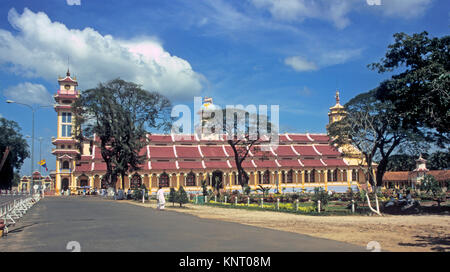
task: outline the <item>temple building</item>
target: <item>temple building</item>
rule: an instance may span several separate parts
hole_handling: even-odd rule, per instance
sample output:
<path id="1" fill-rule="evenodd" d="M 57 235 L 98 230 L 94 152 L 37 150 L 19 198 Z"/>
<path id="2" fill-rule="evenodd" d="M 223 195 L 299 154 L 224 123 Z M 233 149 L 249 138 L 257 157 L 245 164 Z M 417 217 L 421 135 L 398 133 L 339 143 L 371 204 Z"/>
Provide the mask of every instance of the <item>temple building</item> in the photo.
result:
<path id="1" fill-rule="evenodd" d="M 331 145 L 327 134 L 307 133 L 302 134 L 286 133 L 279 135 L 279 145 L 272 147 L 267 151 L 250 152 L 243 165 L 249 177 L 249 186 L 254 190 L 260 185 L 271 188 L 271 192 L 298 192 L 303 189 L 309 191 L 318 187 L 337 192 L 344 192 L 351 188 L 357 191 L 364 178 L 356 159 L 343 157 L 341 152 Z M 201 182 L 205 180 L 210 187 L 213 181 L 220 179 L 223 190 L 241 190 L 237 177 L 237 170 L 232 149 L 220 134 L 213 138 L 204 139 L 197 133 L 182 138 L 169 134 L 148 134 L 149 143 L 139 152 L 147 158 L 140 170 L 128 174 L 123 181 L 119 178 L 116 184 L 117 189 L 137 188 L 143 184 L 154 193 L 161 184 L 168 192 L 171 187 L 184 186 L 185 190 L 193 193 L 202 191 Z M 56 104 L 55 109 L 57 113 L 57 136 L 52 142 L 55 146 L 52 153 L 56 156 L 55 188 L 56 194 L 69 190 L 74 193 L 86 186 L 98 189 L 107 187 L 104 178 L 106 171 L 106 164 L 102 159 L 99 139 L 95 137 L 89 141 L 82 143 L 82 153 L 76 146 L 76 141 L 73 136 L 74 120 L 71 105 L 81 95 L 77 89 L 78 81 L 67 72 L 66 77 L 58 79 L 59 89 L 54 97 Z M 339 100 L 339 93 L 336 93 L 336 105 L 330 108 L 329 117 L 330 123 L 340 120 L 346 114 Z M 203 103 L 211 107 L 212 99 L 206 98 Z"/>
<path id="2" fill-rule="evenodd" d="M 411 171 L 389 171 L 384 174 L 383 179 L 383 187 L 388 188 L 417 188 L 426 175 L 431 175 L 440 183 L 441 187 L 447 187 L 446 183 L 450 182 L 450 170 L 429 170 L 426 165 L 427 160 L 426 160 L 420 155 L 416 162 L 416 168 Z"/>

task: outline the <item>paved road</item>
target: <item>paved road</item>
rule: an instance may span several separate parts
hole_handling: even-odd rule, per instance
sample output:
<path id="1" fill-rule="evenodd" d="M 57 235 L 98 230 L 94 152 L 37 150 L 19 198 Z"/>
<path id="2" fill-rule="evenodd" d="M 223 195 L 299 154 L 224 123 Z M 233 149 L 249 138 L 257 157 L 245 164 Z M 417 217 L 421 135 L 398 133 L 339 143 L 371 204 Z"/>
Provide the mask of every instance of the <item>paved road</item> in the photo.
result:
<path id="1" fill-rule="evenodd" d="M 11 228 L 8 236 L 0 239 L 0 251 L 67 251 L 66 246 L 69 241 L 76 241 L 80 243 L 82 251 L 116 251 L 187 252 L 198 251 L 204 252 L 219 251 L 233 252 L 264 251 L 367 251 L 363 248 L 340 242 L 285 232 L 208 219 L 201 219 L 194 216 L 170 211 L 159 211 L 149 208 L 92 197 L 47 197 L 34 206 L 20 221 L 16 226 Z"/>

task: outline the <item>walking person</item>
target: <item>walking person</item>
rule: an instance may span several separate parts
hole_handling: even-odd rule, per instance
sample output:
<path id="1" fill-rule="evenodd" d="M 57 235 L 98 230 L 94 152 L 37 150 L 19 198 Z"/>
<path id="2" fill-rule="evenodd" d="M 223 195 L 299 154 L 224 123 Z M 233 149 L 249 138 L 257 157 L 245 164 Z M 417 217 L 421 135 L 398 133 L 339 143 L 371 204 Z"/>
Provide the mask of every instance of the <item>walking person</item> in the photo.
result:
<path id="1" fill-rule="evenodd" d="M 163 190 L 161 185 L 160 185 L 158 190 L 157 193 L 157 209 L 159 210 L 163 210 L 165 205 L 164 191 Z"/>

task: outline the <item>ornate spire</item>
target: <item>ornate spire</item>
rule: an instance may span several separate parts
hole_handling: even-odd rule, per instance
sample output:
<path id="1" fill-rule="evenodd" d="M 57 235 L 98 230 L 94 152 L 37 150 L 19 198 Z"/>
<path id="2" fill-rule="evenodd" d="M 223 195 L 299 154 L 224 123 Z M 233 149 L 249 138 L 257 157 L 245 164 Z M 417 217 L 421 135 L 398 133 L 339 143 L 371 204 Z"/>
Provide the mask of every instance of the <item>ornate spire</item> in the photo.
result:
<path id="1" fill-rule="evenodd" d="M 337 89 L 336 93 L 336 97 L 335 95 L 336 100 L 336 104 L 340 104 L 340 101 L 339 92 Z"/>
<path id="2" fill-rule="evenodd" d="M 70 74 L 69 67 L 66 74 L 66 76 L 70 77 Z"/>

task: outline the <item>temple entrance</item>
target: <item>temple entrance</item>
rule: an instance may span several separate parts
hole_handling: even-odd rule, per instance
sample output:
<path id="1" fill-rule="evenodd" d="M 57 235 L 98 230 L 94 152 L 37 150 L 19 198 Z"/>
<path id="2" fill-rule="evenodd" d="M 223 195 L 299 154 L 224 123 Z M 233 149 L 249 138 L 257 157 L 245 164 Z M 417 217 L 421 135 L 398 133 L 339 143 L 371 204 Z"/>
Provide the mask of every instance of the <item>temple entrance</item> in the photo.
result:
<path id="1" fill-rule="evenodd" d="M 65 191 L 69 189 L 69 180 L 68 178 L 64 178 L 63 180 L 62 178 L 61 189 L 61 190 Z"/>
<path id="2" fill-rule="evenodd" d="M 218 170 L 217 170 L 212 173 L 212 178 L 211 183 L 213 188 L 216 188 L 223 189 L 223 172 Z"/>

